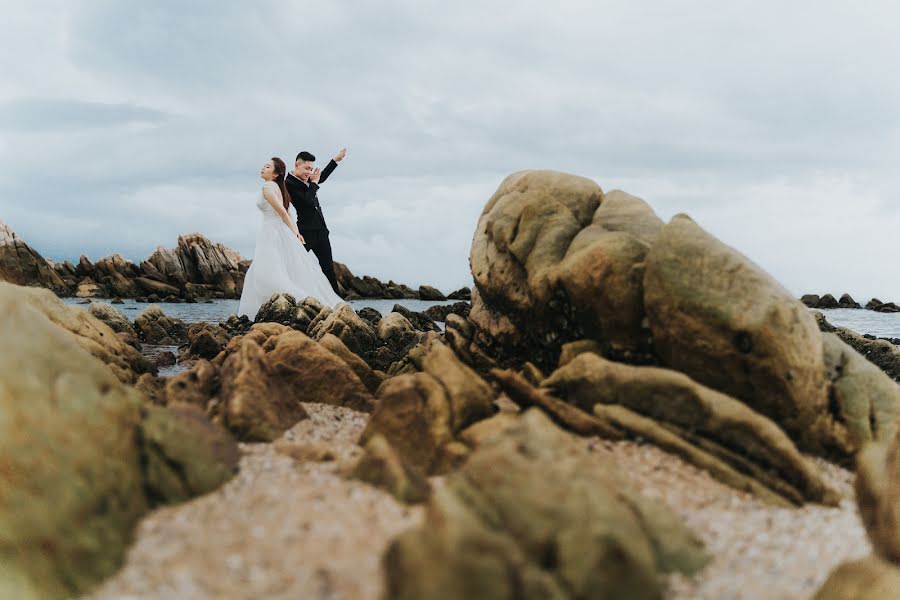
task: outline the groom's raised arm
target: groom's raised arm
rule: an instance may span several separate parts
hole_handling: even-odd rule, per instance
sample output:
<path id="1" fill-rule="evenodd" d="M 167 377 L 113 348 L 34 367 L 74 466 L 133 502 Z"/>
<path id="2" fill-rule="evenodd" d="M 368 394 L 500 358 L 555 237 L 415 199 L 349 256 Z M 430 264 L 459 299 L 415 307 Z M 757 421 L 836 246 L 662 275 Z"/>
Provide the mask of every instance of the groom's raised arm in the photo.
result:
<path id="1" fill-rule="evenodd" d="M 331 159 L 327 166 L 322 170 L 319 182 L 319 184 L 324 183 L 325 181 L 338 165 L 337 163 L 341 161 L 346 154 L 346 148 L 344 148 L 332 159 Z"/>

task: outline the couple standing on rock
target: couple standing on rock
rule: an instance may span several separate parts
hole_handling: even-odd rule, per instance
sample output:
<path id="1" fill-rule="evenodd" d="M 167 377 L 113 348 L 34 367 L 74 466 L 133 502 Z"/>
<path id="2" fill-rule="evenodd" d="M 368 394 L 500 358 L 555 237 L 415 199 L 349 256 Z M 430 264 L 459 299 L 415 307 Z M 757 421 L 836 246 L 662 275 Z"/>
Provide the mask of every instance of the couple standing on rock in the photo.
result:
<path id="1" fill-rule="evenodd" d="M 245 276 L 238 314 L 254 319 L 260 307 L 275 293 L 290 293 L 300 300 L 310 296 L 333 308 L 341 301 L 333 265 L 329 234 L 316 192 L 346 155 L 346 149 L 341 149 L 323 170 L 314 166 L 315 156 L 304 150 L 296 156 L 294 170 L 287 174 L 284 160 L 274 156 L 261 168 L 260 177 L 265 181 L 256 204 L 262 215 L 262 222 L 258 230 L 253 261 Z M 308 254 L 311 249 L 316 259 Z"/>

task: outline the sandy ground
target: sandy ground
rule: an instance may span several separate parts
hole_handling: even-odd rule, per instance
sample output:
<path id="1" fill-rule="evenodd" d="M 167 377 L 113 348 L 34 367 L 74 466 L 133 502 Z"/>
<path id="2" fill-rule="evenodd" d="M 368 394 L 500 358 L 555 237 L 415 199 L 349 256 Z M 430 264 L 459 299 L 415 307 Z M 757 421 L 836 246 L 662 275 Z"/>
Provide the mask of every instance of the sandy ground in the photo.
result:
<path id="1" fill-rule="evenodd" d="M 340 408 L 311 404 L 306 406 L 312 417 L 285 433 L 283 444 L 313 448 L 309 454 L 332 454 L 334 459 L 322 462 L 294 460 L 271 444 L 244 444 L 239 474 L 221 489 L 182 505 L 155 510 L 142 521 L 123 569 L 87 598 L 124 600 L 129 599 L 377 599 L 381 593 L 380 557 L 392 536 L 422 520 L 421 507 L 405 507 L 375 488 L 341 478 L 338 468 L 360 454 L 354 443 L 365 424 L 366 415 Z M 870 547 L 852 499 L 851 473 L 824 462 L 819 463 L 848 497 L 837 509 L 811 505 L 796 510 L 773 508 L 717 482 L 705 473 L 650 445 L 583 439 L 599 457 L 611 457 L 641 492 L 668 504 L 686 520 L 716 558 L 696 577 L 667 576 L 667 597 L 684 600 L 807 599 L 839 563 L 869 554 Z"/>

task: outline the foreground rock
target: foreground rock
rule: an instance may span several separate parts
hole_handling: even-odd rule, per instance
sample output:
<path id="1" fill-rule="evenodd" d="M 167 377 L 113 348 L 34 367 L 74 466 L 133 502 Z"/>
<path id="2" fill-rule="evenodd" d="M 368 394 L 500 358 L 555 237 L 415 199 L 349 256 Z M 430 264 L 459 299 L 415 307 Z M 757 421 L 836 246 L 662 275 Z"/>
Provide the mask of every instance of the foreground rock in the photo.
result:
<path id="1" fill-rule="evenodd" d="M 21 599 L 69 597 L 83 592 L 114 572 L 121 563 L 137 520 L 154 504 L 182 500 L 213 489 L 232 476 L 237 458 L 236 446 L 229 436 L 192 412 L 178 414 L 158 407 L 143 407 L 140 393 L 120 381 L 107 364 L 90 355 L 71 331 L 62 328 L 40 310 L 57 301 L 50 291 L 33 290 L 2 284 L 0 291 L 0 339 L 17 351 L 0 353 L 0 415 L 0 455 L 5 466 L 0 472 L 0 529 L 5 537 L 0 552 L 0 597 Z M 82 311 L 85 318 L 100 325 L 94 329 L 116 339 L 110 330 Z"/>
<path id="2" fill-rule="evenodd" d="M 417 353 L 411 353 L 414 368 L 420 371 L 397 376 L 387 380 L 378 390 L 378 401 L 360 441 L 364 445 L 378 434 L 382 435 L 409 465 L 422 474 L 443 473 L 453 469 L 464 459 L 469 450 L 457 440 L 457 434 L 473 423 L 492 414 L 493 391 L 476 373 L 459 361 L 452 351 L 437 340 L 432 340 Z"/>
<path id="3" fill-rule="evenodd" d="M 189 370 L 174 377 L 166 383 L 162 401 L 167 404 L 177 402 L 189 403 L 206 410 L 209 416 L 233 432 L 239 439 L 249 441 L 272 441 L 297 422 L 307 417 L 301 402 L 316 402 L 341 406 L 364 412 L 373 411 L 374 401 L 370 388 L 375 388 L 381 379 L 333 336 L 323 336 L 324 343 L 319 343 L 300 332 L 280 324 L 263 323 L 253 325 L 246 334 L 232 337 L 221 352 L 210 361 L 200 360 Z"/>
<path id="4" fill-rule="evenodd" d="M 733 398 L 694 382 L 684 374 L 665 369 L 624 365 L 607 360 L 591 351 L 578 355 L 542 382 L 543 388 L 586 411 L 606 418 L 613 427 L 625 429 L 632 437 L 642 437 L 674 452 L 703 468 L 707 468 L 724 481 L 741 489 L 752 489 L 764 498 L 779 496 L 796 504 L 811 501 L 836 504 L 838 495 L 827 486 L 814 466 L 803 457 L 790 439 L 775 423 Z M 665 428 L 654 427 L 651 422 L 645 427 L 637 428 L 643 421 L 640 416 L 665 424 Z M 674 434 L 681 440 L 673 447 L 667 442 Z M 629 420 L 624 409 L 638 413 Z M 611 411 L 609 407 L 620 407 L 619 412 Z M 760 484 L 768 490 L 758 490 Z M 732 467 L 723 469 L 721 463 Z"/>
<path id="5" fill-rule="evenodd" d="M 135 383 L 139 376 L 145 373 L 155 373 L 156 369 L 141 353 L 122 339 L 107 325 L 80 308 L 66 305 L 50 291 L 36 288 L 25 288 L 0 282 L 0 302 L 21 302 L 30 306 L 89 353 L 107 365 L 120 381 L 131 384 Z"/>
<path id="6" fill-rule="evenodd" d="M 662 594 L 657 573 L 672 571 L 696 572 L 709 560 L 700 544 L 669 510 L 626 490 L 613 465 L 596 459 L 572 442 L 537 410 L 522 416 L 520 424 L 478 448 L 460 471 L 449 476 L 445 484 L 436 489 L 427 505 L 424 525 L 398 536 L 385 555 L 386 597 L 399 599 L 442 598 L 450 599 L 565 598 L 660 598 Z"/>
<path id="7" fill-rule="evenodd" d="M 870 600 L 896 597 L 900 584 L 900 441 L 895 437 L 890 441 L 870 444 L 860 453 L 856 481 L 856 489 L 859 512 L 872 544 L 874 555 L 859 561 L 845 563 L 835 570 L 814 598 L 818 600 Z"/>

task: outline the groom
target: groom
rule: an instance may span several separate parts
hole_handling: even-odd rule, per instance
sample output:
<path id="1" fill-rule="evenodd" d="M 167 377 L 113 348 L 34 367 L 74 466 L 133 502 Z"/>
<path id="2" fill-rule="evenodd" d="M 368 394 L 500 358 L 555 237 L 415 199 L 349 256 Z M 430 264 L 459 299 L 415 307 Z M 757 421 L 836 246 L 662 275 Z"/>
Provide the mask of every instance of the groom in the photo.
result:
<path id="1" fill-rule="evenodd" d="M 333 265 L 332 252 L 329 239 L 329 232 L 324 219 L 317 195 L 320 184 L 326 180 L 346 154 L 346 147 L 336 154 L 323 171 L 314 167 L 315 156 L 306 151 L 300 152 L 296 157 L 294 170 L 285 178 L 285 184 L 298 216 L 297 226 L 304 239 L 307 250 L 312 250 L 318 259 L 321 268 L 336 294 L 340 294 Z"/>

